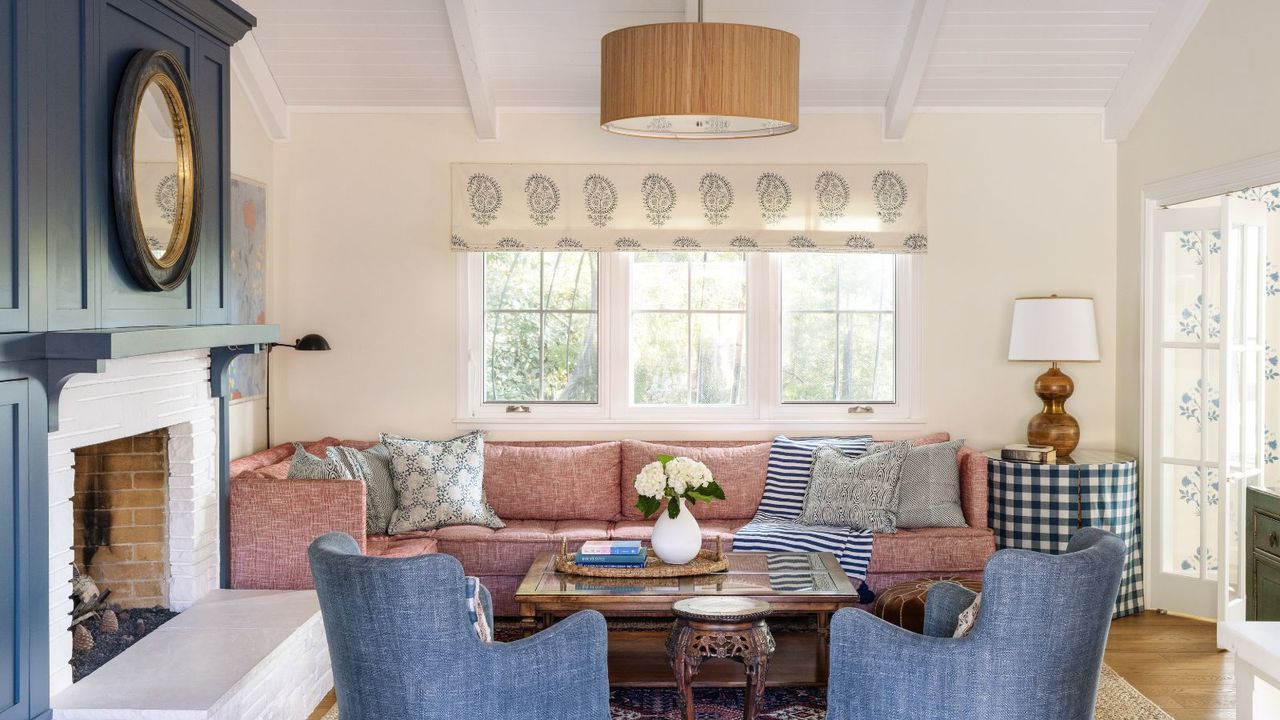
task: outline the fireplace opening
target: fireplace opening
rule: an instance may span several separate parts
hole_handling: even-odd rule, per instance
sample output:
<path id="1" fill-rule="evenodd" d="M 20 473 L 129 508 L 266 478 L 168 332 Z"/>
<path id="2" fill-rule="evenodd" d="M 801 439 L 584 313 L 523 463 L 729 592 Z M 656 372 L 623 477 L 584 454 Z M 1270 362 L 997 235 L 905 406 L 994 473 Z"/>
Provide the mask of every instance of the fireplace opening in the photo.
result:
<path id="1" fill-rule="evenodd" d="M 71 619 L 73 681 L 79 681 L 177 614 L 169 609 L 168 506 L 169 465 L 168 456 L 169 431 L 162 429 L 74 449 L 73 550 L 72 614 Z"/>

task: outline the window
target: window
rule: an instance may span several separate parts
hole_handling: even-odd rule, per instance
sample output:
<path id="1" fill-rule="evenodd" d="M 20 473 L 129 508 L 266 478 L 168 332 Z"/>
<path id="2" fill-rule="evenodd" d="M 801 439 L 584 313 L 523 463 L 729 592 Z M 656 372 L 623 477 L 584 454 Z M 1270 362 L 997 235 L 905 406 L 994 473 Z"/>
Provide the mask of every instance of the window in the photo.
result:
<path id="1" fill-rule="evenodd" d="M 632 399 L 636 405 L 740 405 L 745 402 L 747 350 L 747 261 L 742 253 L 699 252 L 695 253 L 637 253 L 631 257 L 629 317 Z"/>
<path id="2" fill-rule="evenodd" d="M 597 299 L 597 255 L 583 252 L 534 252 L 526 253 L 490 253 L 484 254 L 484 402 L 490 403 L 594 403 L 598 400 Z"/>
<path id="3" fill-rule="evenodd" d="M 795 254 L 781 257 L 782 401 L 787 403 L 806 402 L 893 402 L 895 394 L 895 260 L 893 255 L 863 254 Z"/>
<path id="4" fill-rule="evenodd" d="M 658 423 L 683 424 L 714 420 L 724 428 L 798 425 L 851 431 L 850 422 L 919 423 L 920 357 L 919 256 L 823 253 L 692 252 L 512 252 L 460 254 L 460 332 L 458 423 L 522 423 Z"/>

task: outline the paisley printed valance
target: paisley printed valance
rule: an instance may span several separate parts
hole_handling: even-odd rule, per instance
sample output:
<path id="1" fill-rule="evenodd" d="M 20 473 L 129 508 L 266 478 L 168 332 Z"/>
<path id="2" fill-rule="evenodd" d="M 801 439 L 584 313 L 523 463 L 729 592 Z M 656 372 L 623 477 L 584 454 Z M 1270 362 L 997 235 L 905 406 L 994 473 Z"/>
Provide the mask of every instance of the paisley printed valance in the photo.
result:
<path id="1" fill-rule="evenodd" d="M 921 254 L 927 250 L 925 165 L 670 165 L 454 164 L 452 186 L 452 248 L 461 251 L 501 251 L 575 249 L 605 251 L 622 250 L 847 251 Z"/>

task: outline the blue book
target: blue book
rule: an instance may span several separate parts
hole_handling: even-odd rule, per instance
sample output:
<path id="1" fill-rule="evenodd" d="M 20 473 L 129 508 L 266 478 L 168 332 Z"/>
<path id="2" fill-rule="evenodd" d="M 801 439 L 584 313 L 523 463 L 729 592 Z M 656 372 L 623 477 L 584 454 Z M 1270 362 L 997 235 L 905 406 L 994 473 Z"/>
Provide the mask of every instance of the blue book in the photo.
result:
<path id="1" fill-rule="evenodd" d="M 618 563 L 578 563 L 581 565 L 586 565 L 595 568 L 607 568 L 630 569 L 644 568 L 646 566 L 646 562 L 642 561 L 640 562 Z"/>
<path id="2" fill-rule="evenodd" d="M 647 559 L 647 555 L 631 554 L 589 555 L 585 555 L 578 553 L 575 559 L 578 564 L 592 565 L 595 566 L 604 565 L 643 566 Z"/>

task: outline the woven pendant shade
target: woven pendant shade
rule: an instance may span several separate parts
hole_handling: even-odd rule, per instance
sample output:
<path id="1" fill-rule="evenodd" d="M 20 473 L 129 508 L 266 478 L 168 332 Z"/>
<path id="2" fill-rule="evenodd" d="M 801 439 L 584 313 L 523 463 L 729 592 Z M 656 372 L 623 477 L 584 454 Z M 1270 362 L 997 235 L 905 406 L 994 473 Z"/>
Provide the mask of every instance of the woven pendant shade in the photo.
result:
<path id="1" fill-rule="evenodd" d="M 647 137 L 684 139 L 761 137 L 788 133 L 798 129 L 799 39 L 791 33 L 765 27 L 724 23 L 667 23 L 627 27 L 602 37 L 601 96 L 601 128 L 619 134 Z"/>

